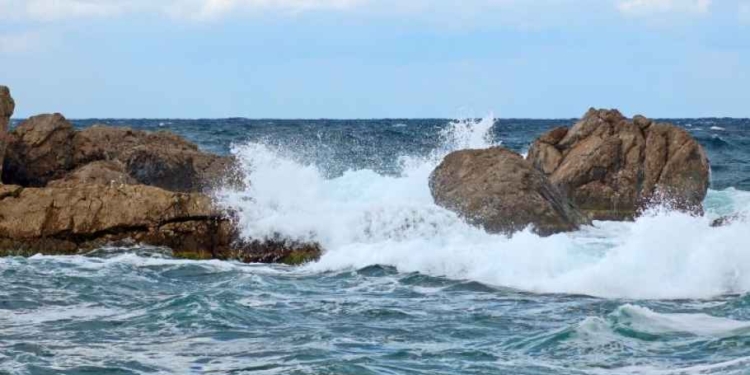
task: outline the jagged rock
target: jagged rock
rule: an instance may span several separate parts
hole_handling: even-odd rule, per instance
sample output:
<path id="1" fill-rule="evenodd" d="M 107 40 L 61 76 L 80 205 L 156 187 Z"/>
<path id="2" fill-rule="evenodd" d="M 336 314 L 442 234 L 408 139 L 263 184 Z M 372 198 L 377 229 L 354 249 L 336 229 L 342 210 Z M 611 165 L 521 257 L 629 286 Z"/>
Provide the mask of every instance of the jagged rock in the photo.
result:
<path id="1" fill-rule="evenodd" d="M 470 222 L 483 227 L 490 233 L 511 233 L 532 225 L 537 233 L 544 235 L 574 230 L 589 222 L 585 215 L 580 212 L 568 202 L 564 195 L 538 170 L 516 153 L 500 147 L 494 147 L 489 149 L 479 150 L 463 150 L 449 154 L 433 172 L 430 178 L 430 188 L 436 204 L 458 213 Z"/>
<path id="2" fill-rule="evenodd" d="M 2 171 L 8 138 L 7 133 L 9 127 L 10 119 L 13 114 L 15 107 L 15 103 L 12 97 L 11 97 L 9 88 L 5 86 L 0 86 L 0 175 L 2 175 Z"/>
<path id="3" fill-rule="evenodd" d="M 74 148 L 73 160 L 76 166 L 99 160 L 115 160 L 125 165 L 126 172 L 139 183 L 163 188 L 171 191 L 190 192 L 200 192 L 225 182 L 232 176 L 233 162 L 231 158 L 205 153 L 199 150 L 197 146 L 176 135 L 166 132 L 151 133 L 124 128 L 119 128 L 97 125 L 78 132 L 73 140 Z"/>
<path id="4" fill-rule="evenodd" d="M 316 244 L 300 244 L 281 241 L 242 241 L 230 216 L 215 209 L 209 197 L 198 193 L 179 193 L 142 185 L 80 185 L 73 188 L 25 188 L 17 186 L 0 186 L 0 254 L 30 255 L 35 253 L 50 254 L 69 254 L 85 252 L 108 244 L 137 243 L 171 248 L 178 257 L 231 259 L 249 262 L 280 262 L 297 263 L 318 258 L 322 249 Z"/>
<path id="5" fill-rule="evenodd" d="M 35 116 L 22 123 L 9 137 L 9 147 L 5 164 L 7 170 L 2 174 L 5 183 L 31 187 L 41 187 L 51 181 L 60 179 L 74 169 L 79 169 L 94 161 L 111 161 L 121 164 L 125 172 L 138 183 L 181 192 L 201 192 L 225 183 L 238 184 L 238 178 L 233 173 L 233 162 L 232 158 L 201 152 L 196 145 L 176 135 L 165 132 L 152 133 L 124 128 L 97 126 L 76 132 L 68 121 L 60 114 Z"/>
<path id="6" fill-rule="evenodd" d="M 590 109 L 584 117 L 566 132 L 558 128 L 542 136 L 533 143 L 528 154 L 528 160 L 539 170 L 545 173 L 550 179 L 574 204 L 595 220 L 623 220 L 632 219 L 647 206 L 653 204 L 669 204 L 675 208 L 697 213 L 702 212 L 701 204 L 707 192 L 709 180 L 709 164 L 704 150 L 685 130 L 670 124 L 657 124 L 642 116 L 637 116 L 631 122 L 616 110 L 602 110 Z"/>
<path id="7" fill-rule="evenodd" d="M 4 183 L 38 187 L 46 185 L 49 181 L 60 178 L 73 167 L 72 150 L 72 140 L 75 132 L 71 124 L 59 113 L 34 116 L 21 123 L 14 131 L 10 133 L 3 171 L 2 179 Z"/>
<path id="8" fill-rule="evenodd" d="M 69 173 L 62 179 L 52 181 L 47 184 L 48 187 L 73 187 L 92 184 L 117 186 L 122 185 L 134 185 L 138 184 L 136 180 L 126 173 L 125 168 L 122 164 L 116 161 L 96 161 L 85 165 Z"/>

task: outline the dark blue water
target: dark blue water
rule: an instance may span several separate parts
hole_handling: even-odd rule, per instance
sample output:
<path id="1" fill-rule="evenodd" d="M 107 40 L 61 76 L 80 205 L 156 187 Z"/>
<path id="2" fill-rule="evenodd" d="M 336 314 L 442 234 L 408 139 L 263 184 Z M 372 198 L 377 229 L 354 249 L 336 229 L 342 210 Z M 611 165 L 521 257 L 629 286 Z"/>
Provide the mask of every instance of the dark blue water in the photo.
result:
<path id="1" fill-rule="evenodd" d="M 709 215 L 702 219 L 671 212 L 654 212 L 634 223 L 600 223 L 576 233 L 540 238 L 527 231 L 510 238 L 483 233 L 431 204 L 425 178 L 435 161 L 429 158 L 444 145 L 448 120 L 227 120 L 81 120 L 74 123 L 81 128 L 97 122 L 178 133 L 212 152 L 231 153 L 253 166 L 254 191 L 219 193 L 221 203 L 244 209 L 243 229 L 254 235 L 277 231 L 292 238 L 311 236 L 325 245 L 326 253 L 320 262 L 300 267 L 274 266 L 171 259 L 168 249 L 136 248 L 106 248 L 82 257 L 0 258 L 0 374 L 648 374 L 750 374 L 750 224 L 742 220 L 721 229 L 707 225 L 718 215 L 750 211 L 750 120 L 720 119 L 673 120 L 691 131 L 710 153 L 713 185 L 705 204 Z M 571 124 L 574 120 L 499 120 L 488 131 L 488 143 L 499 143 L 523 153 L 535 136 L 552 127 Z"/>

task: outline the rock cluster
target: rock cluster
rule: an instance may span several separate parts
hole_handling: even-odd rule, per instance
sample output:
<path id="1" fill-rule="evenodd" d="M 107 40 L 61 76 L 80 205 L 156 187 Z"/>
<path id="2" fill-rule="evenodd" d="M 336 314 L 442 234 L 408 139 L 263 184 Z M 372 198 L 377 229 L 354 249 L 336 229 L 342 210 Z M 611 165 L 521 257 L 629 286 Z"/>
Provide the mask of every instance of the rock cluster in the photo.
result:
<path id="1" fill-rule="evenodd" d="M 602 110 L 590 109 L 582 119 L 569 129 L 564 127 L 553 129 L 534 140 L 525 162 L 517 153 L 498 147 L 485 150 L 464 150 L 449 154 L 431 175 L 430 187 L 436 203 L 493 232 L 512 233 L 531 224 L 540 235 L 573 230 L 593 220 L 632 220 L 649 206 L 657 204 L 696 214 L 702 214 L 702 203 L 709 185 L 710 166 L 704 150 L 685 130 L 670 124 L 658 123 L 641 116 L 629 120 L 616 110 Z"/>
<path id="2" fill-rule="evenodd" d="M 74 170 L 88 166 L 94 162 L 109 162 L 105 164 L 97 164 L 99 169 L 104 168 L 112 172 L 118 172 L 130 178 L 123 180 L 180 192 L 204 192 L 230 175 L 232 162 L 230 158 L 204 153 L 193 144 L 176 135 L 165 132 L 152 133 L 124 128 L 119 128 L 97 125 L 77 132 L 60 113 L 35 116 L 23 122 L 8 135 L 9 142 L 2 180 L 6 183 L 25 186 L 42 187 L 53 181 L 64 177 Z"/>
<path id="3" fill-rule="evenodd" d="M 206 193 L 218 183 L 238 183 L 232 176 L 233 159 L 226 157 L 204 153 L 196 145 L 167 132 L 152 133 L 124 128 L 97 126 L 78 131 L 60 114 L 45 114 L 29 118 L 9 133 L 0 133 L 7 149 L 0 156 L 5 156 L 0 187 L 0 255 L 73 254 L 89 251 L 110 244 L 143 244 L 170 248 L 177 257 L 208 259 L 231 259 L 246 262 L 271 262 L 298 263 L 317 258 L 322 249 L 315 243 L 296 243 L 283 240 L 256 240 L 243 238 L 236 228 L 233 213 L 218 210 Z M 4 126 L 14 109 L 7 89 L 0 88 L 0 120 Z"/>

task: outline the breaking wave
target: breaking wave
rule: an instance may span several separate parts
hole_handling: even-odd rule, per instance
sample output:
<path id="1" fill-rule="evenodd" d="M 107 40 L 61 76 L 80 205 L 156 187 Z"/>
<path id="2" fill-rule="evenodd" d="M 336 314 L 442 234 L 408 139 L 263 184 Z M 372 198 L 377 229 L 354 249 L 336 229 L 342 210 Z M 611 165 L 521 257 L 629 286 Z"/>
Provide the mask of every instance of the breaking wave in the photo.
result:
<path id="1" fill-rule="evenodd" d="M 241 191 L 226 189 L 216 193 L 220 202 L 238 212 L 243 235 L 255 238 L 283 237 L 303 241 L 318 241 L 327 250 L 320 261 L 306 266 L 304 270 L 316 272 L 358 269 L 372 265 L 394 266 L 400 271 L 463 279 L 538 293 L 568 293 L 617 298 L 657 299 L 702 298 L 750 291 L 750 254 L 746 247 L 750 223 L 740 219 L 723 227 L 711 228 L 711 221 L 721 215 L 750 212 L 750 193 L 732 189 L 708 192 L 706 217 L 697 217 L 661 209 L 653 210 L 634 222 L 598 222 L 577 232 L 541 238 L 527 229 L 512 236 L 492 235 L 467 224 L 454 214 L 434 204 L 428 186 L 428 176 L 447 153 L 458 149 L 490 147 L 494 144 L 489 135 L 495 120 L 489 118 L 453 122 L 441 133 L 443 143 L 427 156 L 401 155 L 398 175 L 385 175 L 369 169 L 349 170 L 339 176 L 330 177 L 325 174 L 326 166 L 306 160 L 303 153 L 296 153 L 294 147 L 255 142 L 234 146 L 233 153 L 238 157 L 250 188 Z"/>

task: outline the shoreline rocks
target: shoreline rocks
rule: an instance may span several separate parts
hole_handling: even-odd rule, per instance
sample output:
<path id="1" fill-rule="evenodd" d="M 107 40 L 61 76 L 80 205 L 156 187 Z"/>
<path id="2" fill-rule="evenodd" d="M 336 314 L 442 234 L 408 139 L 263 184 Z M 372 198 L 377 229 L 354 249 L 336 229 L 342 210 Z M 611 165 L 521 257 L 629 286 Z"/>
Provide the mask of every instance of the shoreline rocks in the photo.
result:
<path id="1" fill-rule="evenodd" d="M 298 244 L 282 241 L 245 241 L 236 233 L 231 215 L 216 210 L 210 198 L 204 194 L 171 192 L 155 187 L 140 185 L 85 185 L 69 187 L 26 188 L 13 185 L 1 185 L 0 190 L 0 250 L 4 255 L 63 254 L 78 254 L 108 245 L 144 243 L 148 245 L 169 247 L 177 257 L 196 259 L 219 259 L 252 262 L 279 262 L 298 263 L 319 257 L 321 248 L 314 244 Z"/>
<path id="2" fill-rule="evenodd" d="M 54 255 L 83 254 L 108 245 L 129 246 L 138 244 L 170 248 L 175 257 L 194 259 L 219 259 L 249 262 L 299 264 L 320 258 L 322 250 L 318 243 L 298 243 L 281 238 L 263 239 L 246 239 L 239 233 L 233 213 L 217 209 L 207 192 L 223 184 L 242 187 L 239 176 L 235 175 L 233 158 L 201 152 L 196 145 L 168 132 L 149 132 L 97 125 L 78 131 L 59 113 L 38 115 L 25 120 L 8 134 L 5 130 L 15 105 L 6 88 L 0 86 L 0 161 L 2 181 L 0 185 L 0 256 L 16 255 L 29 256 L 36 254 Z"/>

